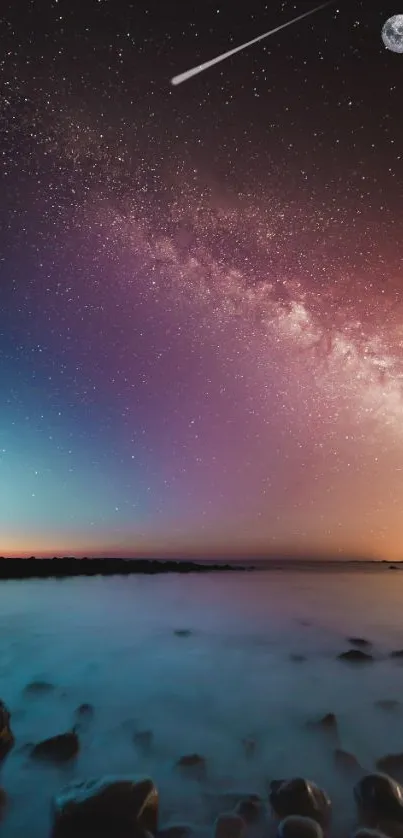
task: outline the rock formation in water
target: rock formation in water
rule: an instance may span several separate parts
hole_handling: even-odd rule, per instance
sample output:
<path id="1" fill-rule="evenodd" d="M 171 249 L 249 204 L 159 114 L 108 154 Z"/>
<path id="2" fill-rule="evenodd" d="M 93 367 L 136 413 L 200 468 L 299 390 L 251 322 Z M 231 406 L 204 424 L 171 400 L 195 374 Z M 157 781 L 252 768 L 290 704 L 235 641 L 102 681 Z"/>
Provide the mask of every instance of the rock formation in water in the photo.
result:
<path id="1" fill-rule="evenodd" d="M 129 838 L 145 838 L 150 835 L 156 836 L 158 828 L 158 792 L 151 779 L 137 776 L 112 776 L 80 782 L 74 782 L 69 785 L 55 798 L 53 806 L 55 838 L 107 838 Z"/>
<path id="2" fill-rule="evenodd" d="M 4 703 L 0 699 L 0 761 L 2 761 L 7 755 L 13 746 L 15 740 L 10 726 L 11 720 L 11 715 Z"/>
<path id="3" fill-rule="evenodd" d="M 304 778 L 294 778 L 289 780 L 279 780 L 270 782 L 270 789 L 269 800 L 274 813 L 282 819 L 290 815 L 302 815 L 313 819 L 323 826 L 327 825 L 330 817 L 331 807 L 331 801 L 325 791 L 320 788 L 314 783 Z"/>

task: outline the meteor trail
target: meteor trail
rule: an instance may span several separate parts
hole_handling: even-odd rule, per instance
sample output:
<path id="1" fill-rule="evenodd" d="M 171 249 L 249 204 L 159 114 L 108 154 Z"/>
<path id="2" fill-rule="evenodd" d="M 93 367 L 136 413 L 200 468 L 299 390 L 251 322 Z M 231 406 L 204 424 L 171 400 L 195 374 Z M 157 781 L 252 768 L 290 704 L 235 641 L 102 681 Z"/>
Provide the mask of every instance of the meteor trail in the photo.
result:
<path id="1" fill-rule="evenodd" d="M 176 86 L 233 55 L 242 50 L 293 24 L 302 19 L 324 8 L 336 0 L 329 0 L 318 6 L 267 32 L 210 60 L 176 76 L 171 79 L 171 85 Z"/>

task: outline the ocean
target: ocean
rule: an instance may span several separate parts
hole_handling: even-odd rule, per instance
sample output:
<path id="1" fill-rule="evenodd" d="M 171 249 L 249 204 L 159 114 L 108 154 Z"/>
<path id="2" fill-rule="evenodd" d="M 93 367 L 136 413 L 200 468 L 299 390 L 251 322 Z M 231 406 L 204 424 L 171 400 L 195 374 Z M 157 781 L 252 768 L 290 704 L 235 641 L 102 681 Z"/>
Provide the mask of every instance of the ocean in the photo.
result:
<path id="1" fill-rule="evenodd" d="M 9 581 L 0 583 L 0 696 L 11 710 L 16 746 L 0 768 L 0 784 L 10 797 L 1 832 L 3 838 L 45 838 L 50 832 L 51 797 L 72 779 L 96 777 L 112 773 L 150 774 L 160 791 L 160 823 L 190 823 L 201 837 L 211 834 L 214 817 L 223 807 L 221 795 L 228 791 L 253 792 L 267 797 L 268 781 L 302 774 L 326 788 L 333 802 L 333 835 L 347 835 L 355 823 L 351 778 L 334 765 L 333 746 L 325 732 L 309 728 L 309 723 L 330 712 L 337 714 L 341 747 L 352 752 L 369 771 L 380 755 L 403 750 L 403 664 L 389 657 L 390 651 L 403 647 L 403 571 L 390 571 L 387 565 L 331 567 L 318 570 L 305 567 L 279 570 L 201 574 Z M 31 761 L 24 746 L 72 728 L 76 708 L 84 702 L 94 704 L 94 716 L 81 734 L 81 753 L 74 762 L 60 768 Z M 349 635 L 365 637 L 373 643 L 374 662 L 356 667 L 336 659 L 338 654 L 350 648 Z M 174 765 L 181 755 L 198 752 L 208 760 L 206 781 L 180 776 Z M 153 742 L 149 753 L 140 751 L 132 739 L 135 731 L 152 730 Z M 33 680 L 49 681 L 55 688 L 47 694 L 29 695 L 23 690 Z M 402 699 L 402 707 L 388 713 L 375 704 L 379 699 Z M 248 736 L 257 743 L 253 755 L 245 753 L 242 741 Z"/>

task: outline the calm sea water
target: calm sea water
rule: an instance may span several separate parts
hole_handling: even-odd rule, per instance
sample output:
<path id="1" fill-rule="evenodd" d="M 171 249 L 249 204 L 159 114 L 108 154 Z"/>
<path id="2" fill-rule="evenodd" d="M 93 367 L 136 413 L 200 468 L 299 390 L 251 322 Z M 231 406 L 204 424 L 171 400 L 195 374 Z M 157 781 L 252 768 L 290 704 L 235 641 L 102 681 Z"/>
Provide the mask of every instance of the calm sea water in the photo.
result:
<path id="1" fill-rule="evenodd" d="M 85 778 L 113 772 L 150 773 L 160 788 L 162 821 L 197 823 L 203 836 L 211 830 L 213 810 L 206 802 L 205 789 L 236 790 L 264 793 L 269 779 L 302 774 L 325 786 L 334 801 L 335 834 L 347 832 L 353 820 L 352 783 L 334 768 L 330 743 L 319 733 L 306 729 L 306 722 L 331 711 L 338 714 L 342 747 L 353 752 L 370 769 L 377 757 L 403 748 L 403 711 L 389 715 L 373 705 L 378 698 L 403 699 L 403 666 L 386 658 L 391 649 L 403 647 L 403 573 L 380 570 L 279 571 L 204 575 L 24 581 L 0 583 L 0 695 L 11 710 L 17 746 L 2 766 L 0 782 L 10 795 L 10 808 L 1 829 L 3 838 L 43 838 L 48 834 L 51 796 L 74 777 Z M 85 701 L 95 704 L 95 718 L 82 738 L 82 753 L 73 766 L 62 768 L 38 767 L 18 747 L 71 728 L 76 707 Z M 352 633 L 373 640 L 377 662 L 356 669 L 335 659 L 339 652 L 349 648 L 345 638 Z M 172 766 L 181 754 L 198 751 L 207 758 L 209 778 L 205 788 L 193 780 L 179 778 Z M 153 729 L 155 748 L 147 758 L 136 751 L 132 737 L 133 729 Z M 50 696 L 24 697 L 23 688 L 33 679 L 50 680 L 57 688 Z M 257 739 L 256 755 L 245 757 L 240 740 L 248 735 Z M 174 629 L 191 629 L 189 637 L 176 637 Z M 290 660 L 291 653 L 307 655 L 303 663 Z"/>

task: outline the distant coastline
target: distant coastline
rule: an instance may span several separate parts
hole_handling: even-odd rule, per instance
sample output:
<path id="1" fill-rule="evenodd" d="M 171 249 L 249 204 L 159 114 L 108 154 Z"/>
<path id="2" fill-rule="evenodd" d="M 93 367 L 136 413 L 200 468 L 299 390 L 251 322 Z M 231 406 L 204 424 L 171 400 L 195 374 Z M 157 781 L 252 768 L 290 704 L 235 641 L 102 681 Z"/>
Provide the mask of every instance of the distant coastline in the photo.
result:
<path id="1" fill-rule="evenodd" d="M 193 573 L 271 571 L 310 571 L 321 572 L 338 571 L 403 570 L 403 562 L 396 561 L 363 559 L 308 559 L 300 557 L 257 558 L 253 557 L 242 560 L 234 557 L 231 561 L 222 559 L 192 559 L 112 558 L 95 558 L 69 556 L 48 558 L 35 557 L 21 558 L 0 556 L 0 580 L 10 580 L 42 578 L 64 578 L 84 576 L 123 576 L 140 574 L 147 575 L 174 573 L 184 574 Z"/>
<path id="2" fill-rule="evenodd" d="M 105 558 L 99 559 L 95 558 L 55 557 L 51 559 L 47 558 L 10 558 L 0 557 L 0 580 L 39 578 L 63 578 L 81 576 L 106 576 L 144 574 L 148 575 L 166 573 L 192 573 L 252 570 L 252 567 L 239 564 L 201 562 L 181 560 L 168 560 Z"/>

